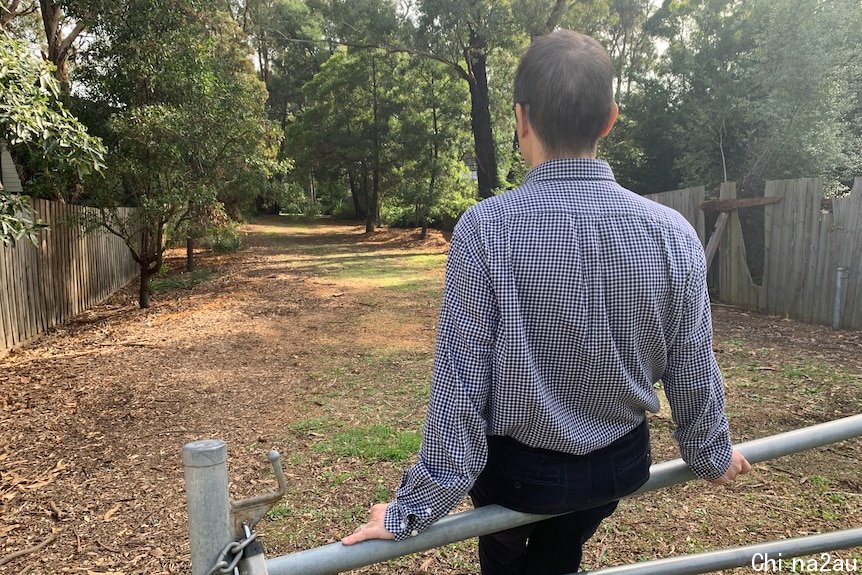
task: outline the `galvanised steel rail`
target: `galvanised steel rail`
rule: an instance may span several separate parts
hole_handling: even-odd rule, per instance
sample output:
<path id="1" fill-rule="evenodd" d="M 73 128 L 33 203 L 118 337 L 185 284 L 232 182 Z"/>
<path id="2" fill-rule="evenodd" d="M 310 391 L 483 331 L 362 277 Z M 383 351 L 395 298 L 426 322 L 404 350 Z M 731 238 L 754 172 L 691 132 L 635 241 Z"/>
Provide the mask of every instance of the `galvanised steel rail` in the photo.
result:
<path id="1" fill-rule="evenodd" d="M 374 540 L 350 546 L 335 543 L 266 560 L 260 572 L 272 575 L 331 575 L 470 538 L 538 521 L 550 516 L 525 514 L 494 505 L 445 517 L 414 538 L 400 542 Z M 215 463 L 216 458 L 205 458 L 209 469 L 189 468 L 189 463 L 197 460 L 195 444 L 205 444 L 211 452 L 213 443 L 204 441 L 185 445 L 183 455 L 186 466 L 190 538 L 192 555 L 193 575 L 205 575 L 216 561 L 218 550 L 238 536 L 235 529 L 231 532 L 225 510 L 228 506 L 226 483 L 219 478 L 226 475 L 226 446 L 222 445 L 224 463 Z M 739 444 L 735 446 L 753 464 L 862 436 L 862 414 Z M 652 465 L 650 480 L 635 495 L 688 481 L 695 478 L 684 462 L 679 459 Z M 211 488 L 204 476 L 219 476 Z M 218 524 L 219 535 L 213 537 L 213 521 Z"/>
<path id="2" fill-rule="evenodd" d="M 862 546 L 862 528 L 851 529 L 715 551 L 674 557 L 580 573 L 579 575 L 695 575 L 736 567 L 748 567 L 755 572 L 775 573 L 788 572 L 832 572 L 845 573 L 862 572 L 862 561 L 840 559 L 827 554 L 808 559 L 797 559 L 801 556 L 858 546 Z"/>

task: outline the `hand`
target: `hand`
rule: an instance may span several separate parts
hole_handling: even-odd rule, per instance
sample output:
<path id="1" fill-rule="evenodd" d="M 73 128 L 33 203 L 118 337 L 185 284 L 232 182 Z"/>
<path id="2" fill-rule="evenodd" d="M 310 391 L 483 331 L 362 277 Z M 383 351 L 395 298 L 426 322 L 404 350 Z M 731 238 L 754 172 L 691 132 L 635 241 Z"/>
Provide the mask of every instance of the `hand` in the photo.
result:
<path id="1" fill-rule="evenodd" d="M 749 472 L 752 468 L 750 464 L 747 460 L 741 453 L 734 449 L 732 452 L 732 456 L 731 465 L 724 475 L 709 482 L 718 485 L 723 485 L 728 483 L 734 479 L 737 475 L 741 475 Z"/>
<path id="2" fill-rule="evenodd" d="M 374 539 L 384 539 L 393 540 L 395 536 L 384 527 L 384 518 L 388 503 L 374 504 L 370 509 L 368 522 L 360 526 L 350 535 L 342 539 L 343 545 L 351 545 L 365 540 Z"/>

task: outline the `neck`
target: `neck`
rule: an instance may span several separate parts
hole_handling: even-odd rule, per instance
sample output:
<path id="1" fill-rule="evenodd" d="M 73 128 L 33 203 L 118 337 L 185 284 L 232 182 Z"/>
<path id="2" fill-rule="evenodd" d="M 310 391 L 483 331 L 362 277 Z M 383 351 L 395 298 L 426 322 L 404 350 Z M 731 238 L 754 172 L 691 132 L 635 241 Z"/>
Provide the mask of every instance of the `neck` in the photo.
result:
<path id="1" fill-rule="evenodd" d="M 528 154 L 524 154 L 524 159 L 531 168 L 539 165 L 547 161 L 563 159 L 597 159 L 597 151 L 596 146 L 589 150 L 575 151 L 564 151 L 556 153 L 547 153 L 544 146 L 538 146 Z"/>

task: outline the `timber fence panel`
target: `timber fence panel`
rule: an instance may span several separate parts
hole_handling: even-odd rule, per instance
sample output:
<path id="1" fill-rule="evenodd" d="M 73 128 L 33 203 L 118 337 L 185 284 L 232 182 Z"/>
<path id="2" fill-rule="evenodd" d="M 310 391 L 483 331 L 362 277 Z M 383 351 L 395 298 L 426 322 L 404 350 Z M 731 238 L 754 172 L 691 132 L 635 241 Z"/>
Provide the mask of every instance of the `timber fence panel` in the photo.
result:
<path id="1" fill-rule="evenodd" d="M 719 248 L 719 290 L 721 299 L 732 304 L 754 309 L 761 309 L 764 305 L 764 289 L 753 282 L 747 260 L 747 255 L 740 218 L 737 210 L 732 210 L 729 220 Z M 737 199 L 736 186 L 734 182 L 726 182 L 721 185 L 720 192 L 720 199 L 725 200 Z"/>
<path id="2" fill-rule="evenodd" d="M 34 217 L 48 224 L 48 228 L 39 232 L 35 245 L 26 239 L 19 240 L 13 247 L 0 244 L 0 355 L 17 346 L 21 345 L 88 308 L 99 303 L 134 279 L 139 271 L 125 243 L 119 238 L 103 230 L 87 231 L 83 223 L 85 216 L 96 214 L 92 209 L 38 199 L 30 202 Z M 118 213 L 124 218 L 134 217 L 135 209 L 121 208 Z"/>
<path id="3" fill-rule="evenodd" d="M 842 326 L 854 329 L 862 329 L 862 275 L 862 178 L 856 178 L 852 191 L 849 196 L 842 198 L 848 204 L 847 216 L 845 224 L 845 232 L 844 261 L 839 265 L 848 269 L 849 273 L 845 283 L 845 291 L 843 301 L 843 317 Z"/>
<path id="4" fill-rule="evenodd" d="M 705 198 L 705 186 L 696 187 L 652 194 L 644 196 L 656 202 L 676 210 L 683 215 L 696 231 L 700 240 L 702 245 L 706 245 L 705 217 L 703 211 L 700 207 Z"/>
<path id="5" fill-rule="evenodd" d="M 822 182 L 818 179 L 808 179 L 805 183 L 805 202 L 806 222 L 805 229 L 806 235 L 804 244 L 805 270 L 805 279 L 802 291 L 800 319 L 809 323 L 813 321 L 814 313 L 818 299 L 822 299 L 824 295 L 822 290 L 818 290 L 817 263 L 818 242 L 820 235 L 819 231 L 821 219 L 820 209 L 822 201 Z"/>
<path id="6" fill-rule="evenodd" d="M 724 302 L 804 321 L 831 324 L 833 317 L 837 267 L 849 270 L 843 286 L 841 327 L 862 330 L 862 178 L 856 178 L 851 194 L 832 199 L 832 213 L 822 210 L 822 182 L 818 179 L 766 181 L 764 197 L 781 197 L 780 203 L 764 206 L 764 269 L 762 286 L 752 282 L 738 210 L 732 211 L 718 251 L 719 299 Z M 701 207 L 703 187 L 649 195 L 648 198 L 680 211 L 695 227 L 705 245 L 705 234 L 701 233 L 703 217 Z M 720 199 L 736 199 L 736 191 L 733 182 L 726 182 L 721 186 Z"/>
<path id="7" fill-rule="evenodd" d="M 849 289 L 852 277 L 851 257 L 853 252 L 853 224 L 859 222 L 854 222 L 855 194 L 851 194 L 851 197 L 834 198 L 832 202 L 833 216 L 833 225 L 830 231 L 831 240 L 834 245 L 833 255 L 827 273 L 832 276 L 826 296 L 830 302 L 830 310 L 829 317 L 831 322 L 834 305 L 836 282 L 835 276 L 837 268 L 842 267 L 850 270 L 847 280 L 844 284 L 844 320 L 841 325 L 847 325 L 846 318 L 849 312 L 848 305 L 851 300 L 847 296 L 853 291 Z"/>
<path id="8" fill-rule="evenodd" d="M 764 222 L 765 229 L 764 274 L 763 282 L 766 289 L 766 307 L 768 313 L 775 313 L 776 307 L 776 295 L 781 288 L 781 280 L 778 273 L 781 269 L 780 252 L 782 228 L 777 224 L 781 219 L 782 202 L 775 204 L 769 209 L 765 209 Z M 783 197 L 783 187 L 779 181 L 766 181 L 764 197 Z"/>
<path id="9" fill-rule="evenodd" d="M 11 310 L 12 302 L 10 290 L 6 289 L 7 281 L 7 273 L 10 249 L 0 241 L 0 343 L 3 347 L 1 349 L 7 349 L 14 345 L 12 328 L 13 324 L 13 315 Z"/>
<path id="10" fill-rule="evenodd" d="M 819 290 L 819 295 L 815 298 L 814 307 L 812 311 L 812 321 L 818 323 L 826 323 L 831 322 L 830 294 L 834 293 L 835 274 L 833 270 L 834 252 L 833 248 L 834 244 L 831 229 L 833 225 L 833 215 L 830 211 L 821 214 L 818 231 L 817 250 L 816 255 L 815 290 Z"/>

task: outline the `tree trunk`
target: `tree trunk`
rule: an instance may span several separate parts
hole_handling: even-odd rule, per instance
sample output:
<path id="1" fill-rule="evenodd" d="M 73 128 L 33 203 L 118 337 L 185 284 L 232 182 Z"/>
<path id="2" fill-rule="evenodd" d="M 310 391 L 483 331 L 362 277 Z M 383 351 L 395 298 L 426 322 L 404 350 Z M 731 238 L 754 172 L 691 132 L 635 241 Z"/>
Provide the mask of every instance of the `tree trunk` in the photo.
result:
<path id="1" fill-rule="evenodd" d="M 494 190 L 499 187 L 499 180 L 497 172 L 497 163 L 491 119 L 485 48 L 483 40 L 477 37 L 474 32 L 471 36 L 470 45 L 465 52 L 465 56 L 470 74 L 469 84 L 471 99 L 471 125 L 474 138 L 474 145 L 479 194 L 480 198 L 488 198 L 494 196 Z"/>
<path id="2" fill-rule="evenodd" d="M 353 171 L 348 171 L 348 181 L 354 208 L 356 219 L 364 219 L 365 215 L 361 200 L 361 191 L 358 184 L 357 184 L 355 175 Z"/>
<path id="3" fill-rule="evenodd" d="M 365 201 L 365 215 L 366 233 L 370 233 L 374 231 L 374 210 L 371 204 L 371 192 L 369 184 L 369 174 L 368 169 L 363 166 L 362 184 L 363 194 Z"/>
<path id="4" fill-rule="evenodd" d="M 194 271 L 194 239 L 190 233 L 186 239 L 186 269 L 188 273 Z"/>
<path id="5" fill-rule="evenodd" d="M 377 75 L 376 59 L 373 52 L 371 57 L 372 79 L 372 136 L 373 136 L 371 193 L 367 207 L 368 212 L 366 216 L 366 233 L 373 233 L 376 225 L 379 220 L 379 195 L 380 165 L 380 148 L 381 144 L 379 118 L 379 109 Z"/>
<path id="6" fill-rule="evenodd" d="M 45 58 L 55 66 L 54 76 L 60 84 L 64 97 L 69 97 L 71 89 L 68 67 L 68 57 L 73 43 L 85 28 L 84 24 L 80 21 L 64 38 L 63 35 L 65 22 L 61 4 L 53 0 L 39 0 L 48 51 Z"/>
<path id="7" fill-rule="evenodd" d="M 149 280 L 153 274 L 148 265 L 142 265 L 141 268 L 139 290 L 139 307 L 142 309 L 146 309 L 150 307 L 150 295 Z"/>

